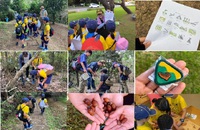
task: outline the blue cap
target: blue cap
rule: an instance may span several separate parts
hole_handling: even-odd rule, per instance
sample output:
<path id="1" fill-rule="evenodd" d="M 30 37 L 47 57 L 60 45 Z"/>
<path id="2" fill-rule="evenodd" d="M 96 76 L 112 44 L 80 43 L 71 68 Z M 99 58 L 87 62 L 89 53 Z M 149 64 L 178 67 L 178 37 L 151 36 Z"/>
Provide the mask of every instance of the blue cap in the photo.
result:
<path id="1" fill-rule="evenodd" d="M 45 94 L 43 92 L 41 95 L 42 98 L 45 98 Z"/>
<path id="2" fill-rule="evenodd" d="M 85 18 L 86 23 L 91 19 L 89 18 Z"/>
<path id="3" fill-rule="evenodd" d="M 32 13 L 28 13 L 30 14 L 28 15 L 32 17 L 34 15 Z"/>
<path id="4" fill-rule="evenodd" d="M 17 18 L 18 20 L 22 20 L 22 16 L 20 15 L 18 15 Z"/>
<path id="5" fill-rule="evenodd" d="M 75 30 L 72 29 L 68 30 L 68 36 L 72 35 L 73 33 L 74 35 L 74 31 Z"/>
<path id="6" fill-rule="evenodd" d="M 36 17 L 36 13 L 35 14 L 34 12 L 33 17 Z"/>
<path id="7" fill-rule="evenodd" d="M 30 73 L 30 75 L 37 75 L 38 71 L 37 73 L 37 70 L 32 70 Z"/>
<path id="8" fill-rule="evenodd" d="M 23 97 L 25 98 L 22 98 L 22 102 L 24 103 L 29 102 L 29 99 L 27 97 Z"/>
<path id="9" fill-rule="evenodd" d="M 72 29 L 77 25 L 78 21 L 71 21 L 69 25 L 71 29 L 72 27 Z"/>
<path id="10" fill-rule="evenodd" d="M 28 16 L 28 14 L 26 13 L 24 13 L 24 17 Z"/>
<path id="11" fill-rule="evenodd" d="M 48 17 L 44 17 L 43 20 L 47 22 L 49 22 L 49 18 Z"/>
<path id="12" fill-rule="evenodd" d="M 115 22 L 111 20 L 108 20 L 106 23 L 106 29 L 109 31 L 115 30 L 116 28 Z"/>
<path id="13" fill-rule="evenodd" d="M 95 20 L 89 20 L 86 25 L 87 28 L 90 29 L 94 29 L 95 30 L 98 26 L 97 21 Z"/>
<path id="14" fill-rule="evenodd" d="M 138 105 L 140 106 L 135 106 L 135 119 L 138 120 L 147 119 L 148 117 L 156 114 L 156 111 L 153 109 L 151 109 L 144 105 Z"/>
<path id="15" fill-rule="evenodd" d="M 80 19 L 79 22 L 80 27 L 84 27 L 86 24 L 86 20 L 84 19 Z"/>

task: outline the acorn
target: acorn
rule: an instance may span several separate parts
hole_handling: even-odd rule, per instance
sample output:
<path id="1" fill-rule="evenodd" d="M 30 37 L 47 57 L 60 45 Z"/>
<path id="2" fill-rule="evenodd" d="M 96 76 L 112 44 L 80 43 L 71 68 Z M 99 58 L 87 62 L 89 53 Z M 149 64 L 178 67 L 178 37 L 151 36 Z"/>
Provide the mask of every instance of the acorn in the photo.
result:
<path id="1" fill-rule="evenodd" d="M 98 105 L 97 101 L 93 99 L 92 102 L 92 106 L 95 107 Z"/>
<path id="2" fill-rule="evenodd" d="M 108 103 L 110 100 L 107 98 L 103 98 L 104 102 Z"/>
<path id="3" fill-rule="evenodd" d="M 115 111 L 116 110 L 116 106 L 113 102 L 112 104 L 111 107 L 112 105 L 112 110 Z"/>
<path id="4" fill-rule="evenodd" d="M 125 117 L 125 115 L 123 114 L 121 114 L 119 120 L 122 121 Z"/>
<path id="5" fill-rule="evenodd" d="M 86 98 L 86 100 L 85 98 L 83 102 L 87 105 L 90 106 L 91 105 L 91 101 L 90 100 Z"/>
<path id="6" fill-rule="evenodd" d="M 96 115 L 95 114 L 95 113 L 92 108 L 88 109 L 87 108 L 87 112 L 92 116 Z"/>
<path id="7" fill-rule="evenodd" d="M 123 118 L 121 121 L 122 125 L 123 124 L 127 121 L 127 118 Z"/>
<path id="8" fill-rule="evenodd" d="M 112 109 L 111 105 L 107 105 L 107 111 L 110 112 L 112 111 Z"/>

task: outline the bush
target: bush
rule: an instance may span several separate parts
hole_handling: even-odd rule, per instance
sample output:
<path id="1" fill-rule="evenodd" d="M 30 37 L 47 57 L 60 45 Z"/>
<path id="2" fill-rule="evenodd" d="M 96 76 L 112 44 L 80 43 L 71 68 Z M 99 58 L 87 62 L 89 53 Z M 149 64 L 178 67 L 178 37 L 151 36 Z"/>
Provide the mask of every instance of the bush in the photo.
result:
<path id="1" fill-rule="evenodd" d="M 69 12 L 67 13 L 69 14 L 76 13 L 76 11 L 71 11 Z"/>
<path id="2" fill-rule="evenodd" d="M 99 9 L 105 9 L 103 8 L 88 8 L 87 11 L 91 11 Z"/>

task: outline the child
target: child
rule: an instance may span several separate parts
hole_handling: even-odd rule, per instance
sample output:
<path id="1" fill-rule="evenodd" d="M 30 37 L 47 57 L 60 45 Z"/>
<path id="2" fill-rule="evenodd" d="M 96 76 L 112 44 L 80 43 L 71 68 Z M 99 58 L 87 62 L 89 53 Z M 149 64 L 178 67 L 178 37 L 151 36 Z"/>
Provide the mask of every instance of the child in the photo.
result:
<path id="1" fill-rule="evenodd" d="M 30 74 L 38 77 L 39 88 L 38 86 L 37 89 L 38 90 L 42 90 L 43 88 L 43 92 L 46 92 L 49 84 L 50 84 L 52 78 L 53 72 L 53 70 L 41 69 L 39 70 L 32 70 L 30 73 Z"/>
<path id="2" fill-rule="evenodd" d="M 187 104 L 185 100 L 182 96 L 177 94 L 173 94 L 171 97 L 167 97 L 167 99 L 170 105 L 172 113 L 172 116 L 175 114 L 181 115 L 181 118 L 177 125 L 180 126 L 184 123 L 184 120 L 187 112 L 186 109 L 187 108 Z"/>
<path id="3" fill-rule="evenodd" d="M 157 123 L 158 121 L 158 126 L 160 130 L 172 130 L 172 128 L 174 125 L 175 129 L 179 130 L 178 129 L 178 128 L 175 123 L 173 119 L 170 115 L 166 114 L 162 115 L 158 118 Z"/>
<path id="4" fill-rule="evenodd" d="M 28 23 L 28 14 L 26 12 L 24 15 L 24 21 L 25 27 L 24 32 L 25 36 L 25 40 L 29 40 L 28 35 L 29 30 Z"/>
<path id="5" fill-rule="evenodd" d="M 77 34 L 78 30 L 78 21 L 71 21 L 69 25 L 72 30 L 73 28 L 74 34 L 70 36 L 71 41 Z"/>
<path id="6" fill-rule="evenodd" d="M 80 27 L 77 33 L 77 36 L 80 36 L 80 40 L 81 39 L 88 33 L 86 25 L 87 22 L 86 19 L 80 19 L 79 21 L 79 25 Z"/>
<path id="7" fill-rule="evenodd" d="M 32 36 L 33 29 L 32 26 L 32 22 L 33 18 L 31 17 L 33 16 L 30 12 L 28 20 L 29 33 L 29 36 Z"/>
<path id="8" fill-rule="evenodd" d="M 21 40 L 22 46 L 23 49 L 25 47 L 24 38 L 25 37 L 24 34 L 25 25 L 22 20 L 22 18 L 19 14 L 18 17 L 18 21 L 15 25 L 16 31 L 15 30 L 16 34 L 16 40 L 17 38 L 16 46 L 18 46 L 18 44 Z"/>
<path id="9" fill-rule="evenodd" d="M 27 105 L 29 101 L 29 99 L 27 98 L 23 98 L 22 100 L 22 104 L 18 105 L 17 109 L 19 112 L 20 109 L 23 111 L 24 117 L 21 117 L 23 118 L 19 120 L 23 121 L 24 126 L 24 130 L 30 129 L 34 126 L 31 124 L 31 119 L 29 115 L 28 116 L 29 112 L 29 107 Z"/>
<path id="10" fill-rule="evenodd" d="M 34 113 L 35 104 L 36 102 L 35 98 L 32 97 L 31 93 L 29 93 L 27 94 L 27 98 L 28 98 L 30 102 L 32 107 L 29 107 L 29 109 L 30 113 Z"/>
<path id="11" fill-rule="evenodd" d="M 118 70 L 120 78 L 121 90 L 120 88 L 119 92 L 124 93 L 124 89 L 126 94 L 127 92 L 128 94 L 128 87 L 126 81 L 128 80 L 129 76 L 129 74 L 125 74 L 124 71 L 125 68 L 129 68 L 125 66 L 116 62 L 113 62 L 112 65 L 113 69 L 117 68 L 116 69 Z"/>
<path id="12" fill-rule="evenodd" d="M 69 38 L 74 34 L 74 30 L 73 29 L 69 29 L 71 30 L 68 30 L 68 50 L 70 50 L 71 42 L 72 39 Z"/>
<path id="13" fill-rule="evenodd" d="M 108 78 L 108 73 L 107 75 L 108 71 L 105 67 L 104 69 L 103 69 L 99 72 L 101 72 L 100 82 L 97 88 L 97 91 L 101 93 L 101 92 L 105 93 L 106 91 L 110 90 L 110 86 L 109 86 L 105 83 Z"/>
<path id="14" fill-rule="evenodd" d="M 38 36 L 37 32 L 37 28 L 38 20 L 36 13 L 34 13 L 33 16 L 32 22 L 32 26 L 34 33 L 34 37 L 37 37 Z"/>
<path id="15" fill-rule="evenodd" d="M 50 32 L 51 26 L 50 28 L 49 18 L 48 17 L 44 17 L 43 20 L 44 25 L 44 29 L 41 37 L 42 43 L 39 47 L 40 48 L 44 50 L 42 51 L 48 51 L 48 45 L 50 37 Z"/>
<path id="16" fill-rule="evenodd" d="M 137 105 L 139 106 L 135 106 L 135 112 L 136 128 L 138 130 L 152 130 L 152 128 L 150 124 L 148 122 L 149 117 L 150 117 L 156 114 L 156 111 L 153 109 L 149 109 L 147 106 L 143 105 Z"/>
<path id="17" fill-rule="evenodd" d="M 162 97 L 162 98 L 155 99 L 155 98 L 151 101 L 154 103 L 151 107 L 151 109 L 155 109 L 156 111 L 156 115 L 152 116 L 149 121 L 150 121 L 150 122 L 153 126 L 155 128 L 159 127 L 157 125 L 157 121 L 158 117 L 164 114 L 166 114 L 170 115 L 171 111 L 169 104 L 169 103 L 166 98 Z"/>
<path id="18" fill-rule="evenodd" d="M 82 44 L 84 45 L 87 41 L 89 38 L 93 38 L 94 36 L 95 39 L 99 39 L 100 42 L 103 46 L 103 50 L 107 50 L 108 46 L 107 48 L 107 44 L 104 38 L 105 37 L 103 37 L 100 35 L 96 33 L 97 28 L 98 24 L 97 26 L 97 21 L 93 20 L 89 20 L 86 25 L 87 29 L 88 29 L 88 33 L 82 38 Z"/>
<path id="19" fill-rule="evenodd" d="M 44 112 L 46 107 L 48 106 L 47 99 L 46 100 L 44 92 L 41 96 L 41 99 L 39 99 L 38 104 L 39 108 L 40 106 L 41 111 L 41 115 L 43 115 Z"/>
<path id="20" fill-rule="evenodd" d="M 116 48 L 116 42 L 120 36 L 119 33 L 120 32 L 115 32 L 116 28 L 116 26 L 114 21 L 108 20 L 106 23 L 106 28 L 109 33 L 110 34 L 106 37 L 106 41 L 108 48 L 108 50 L 115 50 Z"/>

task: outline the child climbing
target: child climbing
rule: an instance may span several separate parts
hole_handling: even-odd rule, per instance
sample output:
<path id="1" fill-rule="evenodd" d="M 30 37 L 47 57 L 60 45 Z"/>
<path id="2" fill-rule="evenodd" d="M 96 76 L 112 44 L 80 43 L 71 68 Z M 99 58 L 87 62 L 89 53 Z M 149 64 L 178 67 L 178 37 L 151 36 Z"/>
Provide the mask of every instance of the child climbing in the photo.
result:
<path id="1" fill-rule="evenodd" d="M 39 106 L 41 110 L 41 114 L 42 116 L 44 112 L 46 107 L 48 107 L 48 103 L 46 97 L 45 99 L 45 94 L 43 94 L 45 93 L 41 94 L 41 97 L 38 102 L 38 106 Z"/>
<path id="2" fill-rule="evenodd" d="M 24 130 L 30 129 L 34 126 L 31 124 L 31 119 L 29 115 L 29 107 L 27 106 L 29 102 L 29 99 L 25 97 L 25 98 L 22 99 L 22 104 L 18 105 L 17 110 L 18 110 L 16 114 L 16 116 L 19 120 L 23 122 L 24 128 Z"/>

